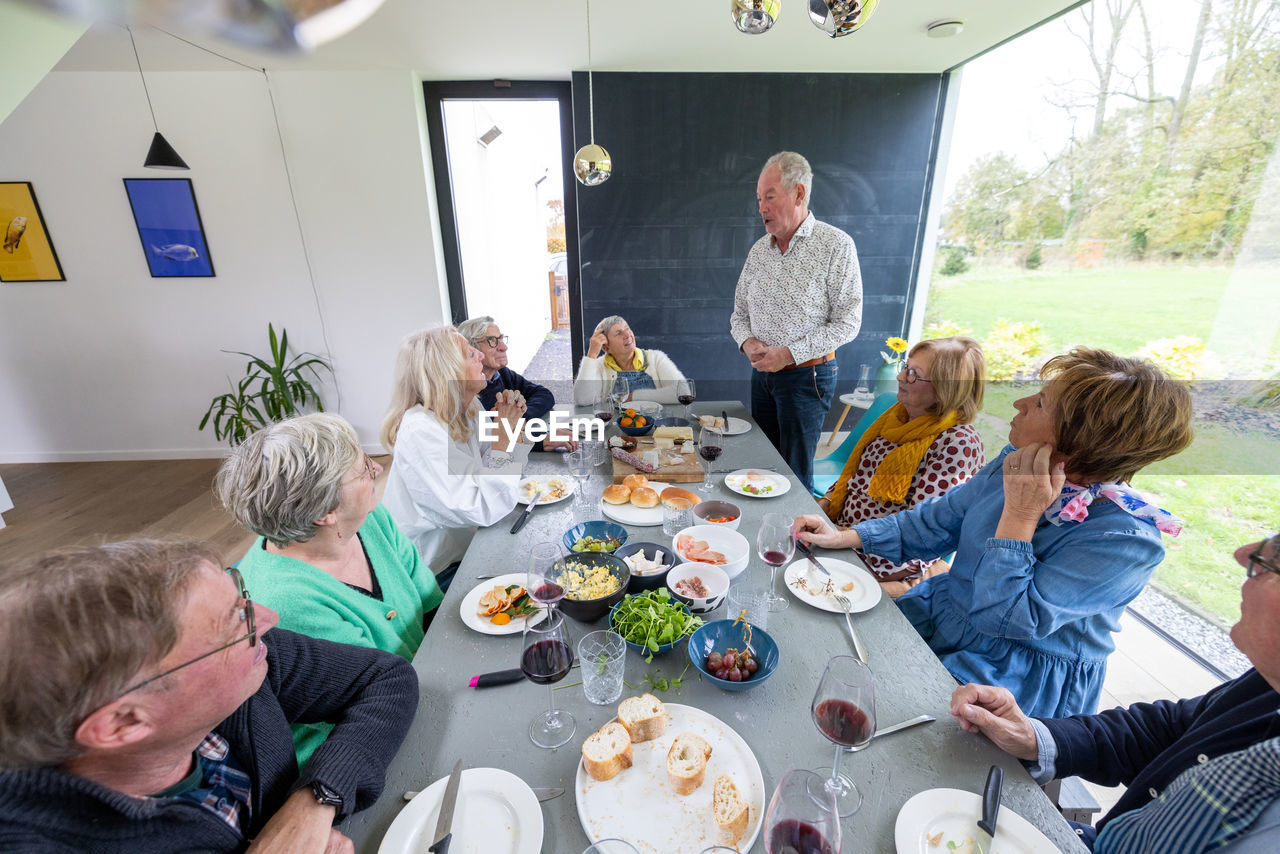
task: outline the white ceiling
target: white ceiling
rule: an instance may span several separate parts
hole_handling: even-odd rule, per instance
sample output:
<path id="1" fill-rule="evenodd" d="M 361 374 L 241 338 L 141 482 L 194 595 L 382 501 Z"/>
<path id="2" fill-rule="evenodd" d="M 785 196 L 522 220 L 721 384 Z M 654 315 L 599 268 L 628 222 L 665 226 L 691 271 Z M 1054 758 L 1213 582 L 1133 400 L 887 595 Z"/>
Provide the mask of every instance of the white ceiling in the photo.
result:
<path id="1" fill-rule="evenodd" d="M 597 71 L 740 72 L 942 72 L 1075 4 L 1078 0 L 883 0 L 863 30 L 833 41 L 808 21 L 807 0 L 783 0 L 780 18 L 772 31 L 755 37 L 738 33 L 730 19 L 728 0 L 595 0 L 591 3 L 592 57 Z M 572 71 L 587 69 L 585 0 L 389 0 L 356 30 L 308 55 L 296 57 L 252 53 L 199 34 L 180 33 L 183 37 L 251 65 L 279 69 L 411 69 L 426 79 L 567 79 Z M 93 27 L 56 67 L 56 71 L 131 70 L 134 58 L 119 27 Z M 139 50 L 146 70 L 230 70 L 236 67 L 160 33 L 138 30 Z M 952 19 L 965 20 L 964 32 L 947 40 L 925 36 L 929 22 Z"/>

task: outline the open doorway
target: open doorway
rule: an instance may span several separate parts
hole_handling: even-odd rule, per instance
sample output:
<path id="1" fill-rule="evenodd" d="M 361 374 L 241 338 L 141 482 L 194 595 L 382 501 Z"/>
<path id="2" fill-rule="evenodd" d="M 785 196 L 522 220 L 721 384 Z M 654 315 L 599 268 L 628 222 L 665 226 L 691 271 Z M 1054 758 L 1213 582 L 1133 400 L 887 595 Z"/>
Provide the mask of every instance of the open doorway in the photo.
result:
<path id="1" fill-rule="evenodd" d="M 560 404 L 571 401 L 572 357 L 578 289 L 575 204 L 569 169 L 572 146 L 569 84 L 496 81 L 477 83 L 427 83 L 425 93 L 453 323 L 481 315 L 491 315 L 508 339 L 508 365 L 531 380 L 551 388 Z"/>

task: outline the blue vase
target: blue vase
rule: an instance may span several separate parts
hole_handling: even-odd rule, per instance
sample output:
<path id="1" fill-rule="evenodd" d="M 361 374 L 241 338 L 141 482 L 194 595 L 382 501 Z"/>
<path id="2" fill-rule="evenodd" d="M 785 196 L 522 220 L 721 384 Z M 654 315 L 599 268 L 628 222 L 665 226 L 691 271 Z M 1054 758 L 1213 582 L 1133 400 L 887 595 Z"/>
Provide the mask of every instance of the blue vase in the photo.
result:
<path id="1" fill-rule="evenodd" d="M 880 366 L 876 372 L 873 388 L 874 394 L 878 397 L 885 393 L 897 394 L 897 376 L 901 367 L 896 363 L 887 363 Z"/>

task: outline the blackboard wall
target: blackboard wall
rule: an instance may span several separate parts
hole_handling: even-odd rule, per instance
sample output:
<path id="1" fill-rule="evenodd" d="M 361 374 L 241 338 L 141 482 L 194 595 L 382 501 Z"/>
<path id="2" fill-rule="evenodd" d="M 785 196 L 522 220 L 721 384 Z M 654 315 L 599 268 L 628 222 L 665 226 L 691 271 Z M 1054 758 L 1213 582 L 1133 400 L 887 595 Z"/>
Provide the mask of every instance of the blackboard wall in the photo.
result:
<path id="1" fill-rule="evenodd" d="M 765 233 L 754 202 L 756 182 L 763 162 L 777 150 L 795 150 L 807 157 L 816 172 L 810 206 L 816 217 L 852 234 L 858 249 L 864 288 L 863 322 L 857 339 L 840 349 L 838 394 L 853 390 L 860 363 L 879 365 L 885 337 L 903 334 L 913 295 L 946 84 L 942 75 L 721 74 L 594 73 L 594 140 L 609 151 L 615 168 L 610 181 L 595 187 L 577 186 L 581 267 L 581 326 L 575 325 L 575 366 L 597 321 L 610 313 L 625 316 L 642 346 L 665 350 L 685 374 L 699 381 L 699 397 L 749 400 L 749 365 L 728 334 L 736 281 L 750 246 Z M 586 73 L 573 74 L 575 148 L 590 141 Z M 843 408 L 836 403 L 830 421 Z"/>

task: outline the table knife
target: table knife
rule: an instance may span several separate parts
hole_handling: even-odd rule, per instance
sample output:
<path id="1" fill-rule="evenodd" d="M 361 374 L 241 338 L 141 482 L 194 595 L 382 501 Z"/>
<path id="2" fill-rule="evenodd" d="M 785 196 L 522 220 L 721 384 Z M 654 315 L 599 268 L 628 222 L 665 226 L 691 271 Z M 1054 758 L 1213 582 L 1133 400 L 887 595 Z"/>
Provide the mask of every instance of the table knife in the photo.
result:
<path id="1" fill-rule="evenodd" d="M 725 435 L 728 435 L 729 429 L 729 418 L 727 415 L 727 410 L 722 410 L 722 416 L 724 424 L 723 429 Z"/>
<path id="2" fill-rule="evenodd" d="M 536 799 L 540 802 L 544 802 L 558 797 L 564 793 L 564 789 L 560 787 L 531 787 L 531 791 L 535 794 Z M 411 790 L 403 793 L 403 799 L 406 801 L 412 801 L 421 791 Z"/>
<path id="3" fill-rule="evenodd" d="M 817 559 L 808 544 L 797 537 L 795 539 L 796 547 L 808 560 L 812 565 L 828 578 L 832 578 L 830 574 Z"/>
<path id="4" fill-rule="evenodd" d="M 536 505 L 543 495 L 543 491 L 539 490 L 536 494 L 530 501 L 528 505 L 513 524 L 510 530 L 510 534 L 515 534 L 524 526 Z"/>
<path id="5" fill-rule="evenodd" d="M 936 720 L 934 716 L 927 714 L 922 714 L 918 716 L 901 722 L 897 724 L 887 726 L 876 730 L 872 738 L 877 738 L 908 728 L 921 724 L 932 722 Z"/>
<path id="6" fill-rule="evenodd" d="M 438 819 L 436 825 L 434 843 L 426 849 L 433 854 L 447 854 L 452 835 L 451 828 L 462 770 L 462 760 L 458 759 L 445 787 Z"/>
<path id="7" fill-rule="evenodd" d="M 979 850 L 985 854 L 991 852 L 996 830 L 996 823 L 1001 801 L 1003 778 L 1003 769 L 997 765 L 992 765 L 989 772 L 984 789 L 982 803 L 982 817 L 977 821 Z"/>
<path id="8" fill-rule="evenodd" d="M 526 678 L 522 669 L 516 668 L 482 674 L 472 677 L 468 683 L 468 687 L 482 688 L 522 681 Z"/>

